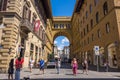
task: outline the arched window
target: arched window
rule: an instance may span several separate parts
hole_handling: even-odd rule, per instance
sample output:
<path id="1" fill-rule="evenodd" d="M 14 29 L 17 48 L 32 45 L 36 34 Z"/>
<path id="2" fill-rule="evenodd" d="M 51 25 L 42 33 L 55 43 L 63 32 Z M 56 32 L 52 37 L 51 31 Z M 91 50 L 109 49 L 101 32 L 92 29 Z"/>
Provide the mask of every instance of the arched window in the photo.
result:
<path id="1" fill-rule="evenodd" d="M 92 11 L 92 5 L 90 3 L 90 5 L 89 9 L 91 14 Z"/>
<path id="2" fill-rule="evenodd" d="M 88 17 L 88 11 L 86 11 L 86 20 Z"/>
<path id="3" fill-rule="evenodd" d="M 91 30 L 93 27 L 93 20 L 92 18 L 90 22 L 91 26 Z"/>
<path id="4" fill-rule="evenodd" d="M 106 1 L 103 6 L 103 11 L 105 16 L 108 12 L 108 5 Z"/>
<path id="5" fill-rule="evenodd" d="M 94 0 L 95 6 L 97 5 L 99 0 Z"/>
<path id="6" fill-rule="evenodd" d="M 99 21 L 99 13 L 97 11 L 96 16 L 96 23 L 100 22 Z"/>

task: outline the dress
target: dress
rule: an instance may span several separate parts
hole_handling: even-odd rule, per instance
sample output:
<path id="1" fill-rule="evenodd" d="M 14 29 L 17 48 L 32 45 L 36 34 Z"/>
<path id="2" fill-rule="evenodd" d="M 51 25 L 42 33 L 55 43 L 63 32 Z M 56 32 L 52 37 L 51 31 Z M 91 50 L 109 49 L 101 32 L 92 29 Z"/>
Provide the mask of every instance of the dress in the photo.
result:
<path id="1" fill-rule="evenodd" d="M 13 63 L 9 63 L 8 74 L 13 74 L 14 72 L 14 64 Z"/>
<path id="2" fill-rule="evenodd" d="M 72 64 L 73 74 L 77 74 L 77 71 L 78 65 L 76 61 L 75 60 Z"/>

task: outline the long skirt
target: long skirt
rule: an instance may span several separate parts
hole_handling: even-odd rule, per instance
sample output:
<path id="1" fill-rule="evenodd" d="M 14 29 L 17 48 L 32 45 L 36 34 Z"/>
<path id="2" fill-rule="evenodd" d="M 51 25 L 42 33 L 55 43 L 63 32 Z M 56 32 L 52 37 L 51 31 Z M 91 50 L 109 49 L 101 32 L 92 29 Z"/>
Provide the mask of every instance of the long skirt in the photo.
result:
<path id="1" fill-rule="evenodd" d="M 73 67 L 73 74 L 77 74 L 77 68 L 75 67 Z"/>

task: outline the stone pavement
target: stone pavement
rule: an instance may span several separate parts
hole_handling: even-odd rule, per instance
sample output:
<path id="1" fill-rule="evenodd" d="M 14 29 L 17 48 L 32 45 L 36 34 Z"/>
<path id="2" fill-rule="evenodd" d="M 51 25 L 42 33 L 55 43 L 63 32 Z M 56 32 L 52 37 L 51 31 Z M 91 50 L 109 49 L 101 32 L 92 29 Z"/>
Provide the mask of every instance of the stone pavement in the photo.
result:
<path id="1" fill-rule="evenodd" d="M 67 69 L 63 68 L 60 70 L 60 74 L 58 74 L 56 73 L 56 69 L 45 69 L 45 74 L 42 74 L 39 69 L 33 69 L 32 73 L 30 73 L 28 68 L 26 68 L 22 70 L 21 73 L 21 79 L 23 79 L 25 77 L 30 77 L 30 79 L 39 80 L 55 80 L 53 79 L 60 80 L 80 80 L 78 79 L 82 80 L 80 79 L 85 80 L 89 80 L 87 79 L 91 80 L 95 79 L 96 80 L 102 80 L 100 79 L 104 80 L 102 79 L 107 80 L 113 80 L 117 79 L 115 80 L 120 80 L 120 72 L 98 72 L 89 70 L 89 71 L 88 75 L 84 74 L 82 74 L 82 70 L 78 70 L 78 73 L 75 77 L 72 73 L 72 70 L 71 69 Z M 0 80 L 6 80 L 8 75 L 9 74 L 0 74 Z"/>

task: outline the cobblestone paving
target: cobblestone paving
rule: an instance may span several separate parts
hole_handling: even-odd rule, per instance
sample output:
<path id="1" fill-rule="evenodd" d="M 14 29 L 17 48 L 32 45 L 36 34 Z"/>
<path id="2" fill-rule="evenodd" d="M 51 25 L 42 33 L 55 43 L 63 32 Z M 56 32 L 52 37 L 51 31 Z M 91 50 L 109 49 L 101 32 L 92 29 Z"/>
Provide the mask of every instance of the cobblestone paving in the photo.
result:
<path id="1" fill-rule="evenodd" d="M 82 80 L 80 79 L 88 80 L 89 79 L 94 80 L 92 79 L 98 80 L 96 79 L 101 80 L 101 79 L 104 80 L 102 79 L 107 80 L 111 80 L 109 79 L 113 80 L 117 79 L 120 80 L 120 72 L 98 72 L 89 70 L 88 75 L 84 74 L 82 74 L 82 70 L 78 70 L 78 73 L 75 77 L 72 73 L 72 70 L 70 69 L 62 69 L 60 70 L 60 74 L 58 74 L 56 73 L 56 69 L 45 69 L 45 74 L 42 74 L 39 69 L 33 69 L 32 73 L 29 72 L 29 69 L 25 68 L 27 69 L 23 69 L 21 72 L 21 79 L 23 79 L 25 77 L 30 77 L 30 79 L 38 80 L 36 79 L 41 80 L 46 80 L 44 79 L 49 80 L 54 80 L 52 79 L 61 80 L 66 80 L 64 79 L 68 80 L 72 79 L 73 80 L 80 80 L 78 79 Z M 8 74 L 0 74 L 0 79 L 3 80 L 3 79 L 7 79 Z"/>

